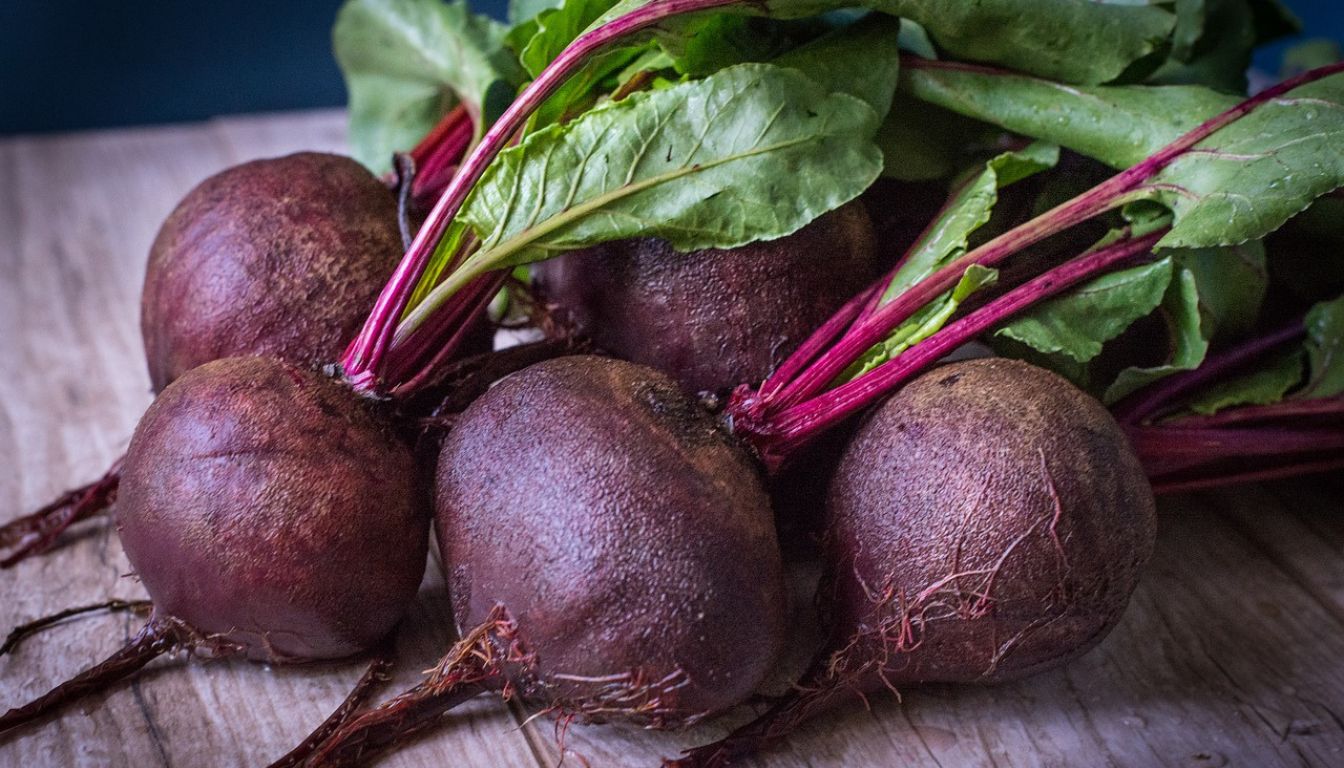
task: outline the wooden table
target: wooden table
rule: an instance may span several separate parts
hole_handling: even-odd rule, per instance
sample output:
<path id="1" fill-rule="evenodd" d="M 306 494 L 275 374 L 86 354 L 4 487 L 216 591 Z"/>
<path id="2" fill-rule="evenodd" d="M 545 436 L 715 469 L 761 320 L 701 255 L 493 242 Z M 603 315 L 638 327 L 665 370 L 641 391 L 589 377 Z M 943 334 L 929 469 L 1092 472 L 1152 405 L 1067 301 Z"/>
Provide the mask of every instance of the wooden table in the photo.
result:
<path id="1" fill-rule="evenodd" d="M 790 744 L 754 766 L 805 766 L 989 765 L 1344 766 L 1344 487 L 1335 478 L 1165 500 L 1157 554 L 1123 622 L 1101 646 L 1066 668 L 1020 684 L 984 689 L 929 688 L 875 701 L 870 712 L 856 705 L 801 730 Z M 6 395 L 0 402 L 0 519 L 31 509 L 71 484 L 92 479 L 122 450 L 150 396 L 138 329 L 138 298 L 144 259 L 158 225 L 185 191 L 210 173 L 243 160 L 306 148 L 339 150 L 344 144 L 342 115 L 324 112 L 221 120 L 209 124 L 0 141 L 0 354 Z M 243 662 L 193 663 L 161 659 L 134 680 L 0 744 L 0 766 L 254 766 L 281 755 L 330 711 L 362 669 L 358 663 L 275 670 Z M 86 524 L 61 553 L 0 573 L 0 630 L 62 607 L 143 594 L 107 525 Z M 551 722 L 496 701 L 479 699 L 443 727 L 381 763 L 390 766 L 554 766 L 560 756 Z M 120 645 L 140 622 L 125 614 L 70 622 L 0 659 L 0 707 L 23 701 Z M 658 758 L 721 733 L 723 726 L 708 726 L 684 735 L 655 734 L 614 727 L 573 727 L 566 736 L 570 765 L 657 766 Z M 441 573 L 434 565 L 400 642 L 399 685 L 414 679 L 451 643 Z"/>

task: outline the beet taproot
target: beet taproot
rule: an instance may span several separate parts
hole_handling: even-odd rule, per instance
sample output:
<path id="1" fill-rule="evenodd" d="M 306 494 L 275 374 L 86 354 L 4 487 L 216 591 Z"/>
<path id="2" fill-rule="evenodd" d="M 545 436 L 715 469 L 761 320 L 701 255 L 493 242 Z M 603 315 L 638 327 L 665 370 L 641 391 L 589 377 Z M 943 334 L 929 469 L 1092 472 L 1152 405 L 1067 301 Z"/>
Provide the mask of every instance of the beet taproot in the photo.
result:
<path id="1" fill-rule="evenodd" d="M 217 360 L 191 370 L 166 387 L 141 419 L 124 460 L 116 525 L 127 557 L 153 602 L 153 613 L 143 628 L 120 650 L 27 704 L 0 715 L 0 733 L 35 720 L 84 695 L 101 690 L 167 652 L 185 651 L 205 655 L 239 655 L 272 664 L 343 658 L 372 648 L 390 633 L 415 596 L 425 567 L 429 532 L 428 493 L 410 447 L 369 400 L 361 399 L 344 383 L 290 363 L 260 356 Z"/>
<path id="2" fill-rule="evenodd" d="M 403 252 L 395 199 L 387 187 L 354 160 L 340 155 L 304 152 L 236 165 L 209 178 L 189 192 L 164 222 L 151 248 L 141 300 L 141 327 L 152 385 L 157 392 L 190 369 L 213 360 L 236 355 L 261 355 L 312 367 L 334 361 L 358 330 Z"/>
<path id="3" fill-rule="evenodd" d="M 1119 620 L 1155 543 L 1155 503 L 1143 470 L 1118 425 L 1102 405 L 1055 374 L 1016 360 L 992 358 L 951 364 L 924 374 L 872 412 L 844 452 L 827 497 L 827 543 L 835 627 L 849 628 L 870 639 L 870 654 L 892 654 L 882 671 L 893 684 L 932 682 L 1001 682 L 1063 663 L 1095 645 Z"/>
<path id="4" fill-rule="evenodd" d="M 543 262 L 535 267 L 535 282 L 543 298 L 554 305 L 561 320 L 615 356 L 661 370 L 676 379 L 688 393 L 723 392 L 742 383 L 759 383 L 819 325 L 877 275 L 873 227 L 862 205 L 854 202 L 826 214 L 789 236 L 734 248 L 678 253 L 664 240 L 639 238 L 610 242 Z"/>
<path id="5" fill-rule="evenodd" d="M 163 392 L 145 413 L 127 451 L 116 521 L 125 552 L 159 612 L 177 617 L 201 631 L 244 645 L 250 658 L 272 661 L 345 657 L 368 647 L 391 631 L 419 587 L 428 543 L 427 496 L 408 445 L 344 384 L 279 360 L 251 357 L 220 360 L 191 370 Z"/>
<path id="6" fill-rule="evenodd" d="M 989 358 L 948 364 L 924 373 L 871 412 L 845 448 L 827 495 L 824 575 L 819 599 L 831 636 L 817 662 L 789 698 L 721 742 L 697 748 L 671 764 L 681 768 L 723 766 L 786 737 L 799 723 L 856 694 L 927 683 L 996 683 L 1020 678 L 1063 664 L 1096 645 L 1118 623 L 1154 545 L 1156 526 L 1154 497 L 1138 460 L 1115 421 L 1100 404 L 1057 375 L 1016 360 Z"/>

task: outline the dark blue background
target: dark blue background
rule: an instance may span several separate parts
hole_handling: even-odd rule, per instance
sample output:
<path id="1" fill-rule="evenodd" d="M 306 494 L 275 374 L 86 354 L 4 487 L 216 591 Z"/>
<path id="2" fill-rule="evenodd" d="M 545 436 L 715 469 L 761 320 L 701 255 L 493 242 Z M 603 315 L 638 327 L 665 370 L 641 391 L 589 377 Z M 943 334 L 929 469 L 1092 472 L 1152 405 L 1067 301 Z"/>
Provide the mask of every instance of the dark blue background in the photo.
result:
<path id="1" fill-rule="evenodd" d="M 340 0 L 240 0 L 209 2 L 197 0 L 0 0 L 0 134 L 199 119 L 220 114 L 337 105 L 344 102 L 343 85 L 330 53 L 329 29 Z M 1344 11 L 1339 0 L 1288 0 L 1312 36 L 1330 36 L 1344 41 Z M 501 15 L 507 0 L 470 0 L 476 10 Z M 1273 51 L 1260 60 L 1265 66 L 1277 67 Z"/>

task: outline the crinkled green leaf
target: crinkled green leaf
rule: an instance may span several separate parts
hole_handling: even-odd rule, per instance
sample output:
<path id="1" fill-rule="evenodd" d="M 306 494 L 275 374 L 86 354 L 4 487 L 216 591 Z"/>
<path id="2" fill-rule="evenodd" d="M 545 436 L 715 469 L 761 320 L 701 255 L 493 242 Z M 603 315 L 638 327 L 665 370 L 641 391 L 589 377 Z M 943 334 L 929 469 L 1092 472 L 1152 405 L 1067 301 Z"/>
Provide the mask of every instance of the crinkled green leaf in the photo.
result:
<path id="1" fill-rule="evenodd" d="M 1064 81 L 1095 84 L 1114 80 L 1139 60 L 1153 54 L 1165 45 L 1175 25 L 1175 14 L 1157 5 L 1100 3 L 1089 0 L 978 0 L 974 2 L 950 2 L 946 0 L 867 0 L 844 2 L 829 0 L 763 0 L 718 11 L 783 18 L 802 18 L 841 8 L 864 7 L 911 20 L 921 25 L 938 46 L 960 59 L 997 64 Z M 593 26 L 644 6 L 648 0 L 623 0 Z M 686 20 L 671 19 L 659 24 L 659 35 L 676 34 Z"/>
<path id="2" fill-rule="evenodd" d="M 1168 361 L 1158 366 L 1125 368 L 1107 389 L 1103 399 L 1108 404 L 1115 402 L 1145 386 L 1175 373 L 1194 369 L 1203 362 L 1208 350 L 1208 341 L 1202 328 L 1195 275 L 1189 269 L 1179 268 L 1164 297 L 1162 309 L 1167 320 L 1172 347 Z"/>
<path id="3" fill-rule="evenodd" d="M 865 103 L 844 94 L 831 94 L 793 69 L 746 63 L 708 77 L 601 105 L 568 124 L 549 126 L 499 155 L 468 199 L 460 216 L 483 240 L 475 261 L 486 269 L 541 260 L 566 250 L 631 236 L 664 237 L 680 250 L 729 247 L 784 236 L 860 194 L 878 176 L 882 157 L 870 139 L 877 126 L 876 116 Z"/>
<path id="4" fill-rule="evenodd" d="M 1113 86 L 1079 87 L 1004 71 L 926 67 L 905 67 L 901 77 L 901 92 L 968 117 L 997 125 L 1015 133 L 1055 143 L 1120 169 L 1140 162 L 1206 120 L 1236 105 L 1239 99 L 1196 86 Z"/>
<path id="5" fill-rule="evenodd" d="M 1263 246 L 1257 241 L 1240 247 L 1166 251 L 1158 261 L 1106 274 L 1064 294 L 1036 305 L 995 332 L 998 339 L 1008 338 L 1022 346 L 1009 348 L 1010 355 L 1025 356 L 1082 384 L 1106 385 L 1103 372 L 1089 368 L 1112 340 L 1117 338 L 1137 321 L 1160 309 L 1171 340 L 1162 340 L 1176 351 L 1171 363 L 1149 369 L 1134 368 L 1122 374 L 1112 387 L 1113 393 L 1135 386 L 1138 380 L 1149 381 L 1202 362 L 1207 343 L 1215 337 L 1237 335 L 1249 329 L 1256 319 L 1266 288 Z M 1140 228 L 1159 223 L 1145 218 Z"/>
<path id="6" fill-rule="evenodd" d="M 885 117 L 890 109 L 899 77 L 900 61 L 899 35 L 901 27 L 901 20 L 879 15 L 875 15 L 830 33 L 774 59 L 771 63 L 796 69 L 832 92 L 847 93 L 868 103 L 879 117 Z"/>
<path id="7" fill-rule="evenodd" d="M 1258 364 L 1253 371 L 1218 383 L 1204 390 L 1187 404 L 1187 410 L 1202 414 L 1212 414 L 1227 408 L 1246 405 L 1262 405 L 1280 402 L 1288 392 L 1300 384 L 1303 377 L 1303 354 L 1301 349 L 1294 349 L 1275 356 L 1263 364 Z"/>
<path id="8" fill-rule="evenodd" d="M 1238 244 L 1265 236 L 1308 207 L 1317 198 L 1344 184 L 1344 74 L 1337 74 L 1300 87 L 1221 129 L 1173 162 L 1143 186 L 1147 195 L 1169 207 L 1176 217 L 1173 227 L 1160 243 L 1163 247 L 1198 247 Z"/>
<path id="9" fill-rule="evenodd" d="M 884 292 L 882 302 L 890 301 L 941 267 L 967 252 L 971 236 L 990 219 L 1001 188 L 1053 167 L 1058 162 L 1058 146 L 1036 142 L 1022 151 L 1001 154 L 986 163 L 985 170 L 964 183 L 930 226 L 924 236 L 913 246 L 904 263 Z"/>
<path id="10" fill-rule="evenodd" d="M 1172 281 L 1174 269 L 1172 258 L 1168 257 L 1152 263 L 1128 268 L 1098 277 L 1063 295 L 1039 303 L 996 331 L 997 335 L 1007 337 L 1048 355 L 1064 355 L 1076 362 L 1087 363 L 1101 353 L 1104 343 L 1117 337 L 1139 319 L 1148 315 L 1161 305 Z"/>
<path id="11" fill-rule="evenodd" d="M 489 19 L 471 14 L 463 3 L 446 3 L 441 0 L 349 0 L 338 13 L 333 33 L 335 55 L 344 74 L 349 94 L 350 139 L 355 157 L 378 173 L 390 169 L 393 152 L 410 151 L 450 109 L 461 101 L 472 113 L 479 131 L 506 108 L 523 76 L 512 55 L 504 47 L 505 28 Z"/>
<path id="12" fill-rule="evenodd" d="M 1322 398 L 1344 394 L 1344 296 L 1334 300 L 1318 304 L 1311 309 L 1306 318 L 1307 337 L 1306 346 L 1309 368 L 1309 373 L 1306 386 L 1295 395 L 1301 398 Z"/>

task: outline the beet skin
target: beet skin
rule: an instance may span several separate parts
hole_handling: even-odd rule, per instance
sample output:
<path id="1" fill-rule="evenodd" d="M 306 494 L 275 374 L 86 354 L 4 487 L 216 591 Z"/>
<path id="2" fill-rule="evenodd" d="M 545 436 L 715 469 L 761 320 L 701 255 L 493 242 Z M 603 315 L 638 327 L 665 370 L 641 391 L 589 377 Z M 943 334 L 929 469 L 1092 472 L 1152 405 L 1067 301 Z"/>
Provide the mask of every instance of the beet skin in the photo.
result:
<path id="1" fill-rule="evenodd" d="M 826 319 L 876 276 L 873 227 L 862 205 L 855 201 L 821 217 L 790 236 L 731 249 L 678 253 L 665 241 L 653 238 L 628 239 L 596 246 L 538 264 L 535 269 L 538 288 L 545 299 L 558 307 L 560 316 L 597 345 L 619 357 L 656 368 L 675 378 L 692 395 L 704 391 L 723 393 L 743 383 L 758 384 Z"/>
<path id="2" fill-rule="evenodd" d="M 156 392 L 191 368 L 218 358 L 251 354 L 274 357 L 309 367 L 334 361 L 356 334 L 403 252 L 392 192 L 353 159 L 331 154 L 300 153 L 280 158 L 254 161 L 232 167 L 202 182 L 183 199 L 162 226 L 151 248 L 142 295 L 141 325 L 152 384 Z"/>
<path id="3" fill-rule="evenodd" d="M 983 359 L 941 366 L 913 381 L 870 415 L 846 449 L 829 491 L 827 544 L 836 648 L 849 646 L 838 668 L 881 670 L 887 683 L 898 685 L 931 682 L 997 682 L 1022 677 L 1067 661 L 1098 643 L 1119 620 L 1155 542 L 1154 498 L 1138 460 L 1114 420 L 1100 404 L 1055 374 L 1012 359 Z"/>
<path id="4" fill-rule="evenodd" d="M 754 462 L 668 377 L 642 366 L 588 355 L 546 361 L 503 379 L 465 411 L 443 445 L 436 476 L 436 527 L 459 628 L 465 633 L 489 620 L 498 607 L 510 618 L 526 656 L 507 665 L 505 673 L 525 698 L 594 720 L 617 719 L 659 727 L 681 726 L 745 700 L 763 679 L 783 642 L 786 606 L 781 561 L 768 503 Z"/>
<path id="5" fill-rule="evenodd" d="M 389 633 L 415 595 L 424 569 L 428 535 L 428 504 L 409 448 L 343 384 L 294 365 L 264 358 L 229 358 L 194 368 L 164 390 L 141 419 L 125 459 L 116 521 L 128 558 L 154 601 L 156 613 L 176 617 L 204 633 L 219 633 L 259 661 L 290 661 L 342 657 L 364 650 Z"/>

